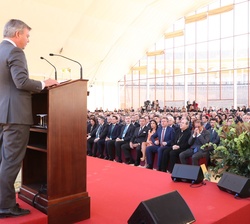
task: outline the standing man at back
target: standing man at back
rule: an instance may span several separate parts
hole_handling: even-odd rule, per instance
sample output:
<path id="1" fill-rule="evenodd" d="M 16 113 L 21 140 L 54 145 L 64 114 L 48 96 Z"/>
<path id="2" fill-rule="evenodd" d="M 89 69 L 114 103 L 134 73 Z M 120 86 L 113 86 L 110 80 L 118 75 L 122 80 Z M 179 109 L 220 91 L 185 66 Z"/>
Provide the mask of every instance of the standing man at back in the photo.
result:
<path id="1" fill-rule="evenodd" d="M 23 51 L 29 41 L 30 32 L 31 28 L 26 24 L 19 20 L 11 19 L 13 20 L 8 21 L 4 28 L 3 35 L 4 38 L 0 45 L 0 218 L 25 215 L 30 213 L 30 211 L 20 208 L 18 204 L 16 204 L 16 197 L 14 183 L 20 170 L 23 158 L 24 158 L 29 137 L 29 131 L 30 127 L 33 123 L 31 99 L 31 92 L 39 92 L 45 87 L 59 84 L 56 80 L 48 79 L 43 82 L 29 79 L 29 73 L 25 55 Z"/>

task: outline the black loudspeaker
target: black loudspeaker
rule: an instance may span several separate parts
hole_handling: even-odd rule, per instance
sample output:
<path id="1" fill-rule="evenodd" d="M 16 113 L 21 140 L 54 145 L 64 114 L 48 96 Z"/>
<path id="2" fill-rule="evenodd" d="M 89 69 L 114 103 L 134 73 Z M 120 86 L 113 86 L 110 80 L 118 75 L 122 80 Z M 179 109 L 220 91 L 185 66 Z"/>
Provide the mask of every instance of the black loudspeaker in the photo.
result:
<path id="1" fill-rule="evenodd" d="M 250 179 L 245 177 L 234 174 L 228 173 L 229 172 L 224 172 L 222 176 L 217 185 L 219 188 L 219 189 L 235 195 L 235 197 L 240 197 L 245 198 L 250 196 Z"/>
<path id="2" fill-rule="evenodd" d="M 128 221 L 128 224 L 168 224 L 166 223 L 173 224 L 191 223 L 195 221 L 195 219 L 191 211 L 185 201 L 177 191 L 173 191 L 173 192 L 144 201 L 140 203 Z"/>
<path id="3" fill-rule="evenodd" d="M 193 184 L 197 184 L 202 182 L 204 178 L 204 175 L 200 166 L 191 165 L 179 164 L 175 164 L 171 177 L 173 181 L 176 181 L 189 182 Z"/>

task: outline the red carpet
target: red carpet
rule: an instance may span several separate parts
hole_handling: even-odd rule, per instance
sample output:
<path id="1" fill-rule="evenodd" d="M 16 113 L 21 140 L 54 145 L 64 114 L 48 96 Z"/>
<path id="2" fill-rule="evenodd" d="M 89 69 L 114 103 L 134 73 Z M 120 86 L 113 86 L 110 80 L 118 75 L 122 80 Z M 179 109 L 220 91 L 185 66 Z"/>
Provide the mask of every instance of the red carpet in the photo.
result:
<path id="1" fill-rule="evenodd" d="M 208 182 L 204 186 L 196 188 L 191 188 L 189 183 L 173 182 L 170 174 L 127 165 L 99 159 L 98 158 L 88 157 L 87 162 L 87 190 L 91 198 L 91 218 L 87 220 L 77 223 L 88 224 L 125 224 L 141 201 L 146 200 L 177 190 L 186 202 L 194 215 L 197 224 L 215 223 L 218 224 L 231 224 L 235 223 L 248 224 L 250 219 L 250 198 L 244 199 L 235 199 L 232 195 L 218 189 L 217 184 Z M 24 217 L 16 218 L 0 219 L 1 224 L 23 223 L 42 224 L 47 223 L 44 215 L 35 209 L 20 201 L 21 206 L 32 209 L 32 214 Z"/>

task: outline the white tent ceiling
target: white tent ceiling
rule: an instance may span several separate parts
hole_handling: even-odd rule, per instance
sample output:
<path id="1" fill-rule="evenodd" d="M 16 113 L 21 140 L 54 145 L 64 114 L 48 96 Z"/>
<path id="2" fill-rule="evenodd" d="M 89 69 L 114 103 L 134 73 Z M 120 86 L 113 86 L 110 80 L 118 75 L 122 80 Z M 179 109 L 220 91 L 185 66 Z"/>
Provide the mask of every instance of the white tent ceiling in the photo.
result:
<path id="1" fill-rule="evenodd" d="M 148 50 L 164 33 L 173 22 L 193 11 L 214 1 L 212 0 L 101 0 L 9 0 L 7 1 L 1 0 L 1 13 L 0 22 L 2 29 L 4 25 L 9 19 L 14 18 L 20 19 L 24 21 L 32 27 L 30 42 L 25 50 L 29 66 L 31 76 L 36 76 L 41 78 L 54 77 L 54 68 L 39 57 L 47 58 L 57 68 L 59 75 L 62 68 L 71 68 L 71 78 L 79 78 L 79 65 L 60 57 L 50 57 L 49 53 L 60 54 L 78 61 L 83 65 L 83 78 L 90 80 L 115 82 L 121 79 L 138 60 L 143 57 Z"/>

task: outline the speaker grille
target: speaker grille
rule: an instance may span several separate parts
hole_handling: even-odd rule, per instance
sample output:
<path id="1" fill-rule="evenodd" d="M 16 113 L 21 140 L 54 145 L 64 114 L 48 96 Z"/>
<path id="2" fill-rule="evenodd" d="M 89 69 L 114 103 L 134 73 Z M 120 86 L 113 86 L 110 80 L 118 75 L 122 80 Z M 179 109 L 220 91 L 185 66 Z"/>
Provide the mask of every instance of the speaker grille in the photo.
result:
<path id="1" fill-rule="evenodd" d="M 195 219 L 191 211 L 188 206 L 184 200 L 177 191 L 176 191 L 160 196 L 141 202 L 128 221 L 128 224 L 164 224 L 169 223 L 174 224 L 191 223 L 195 221 Z"/>

